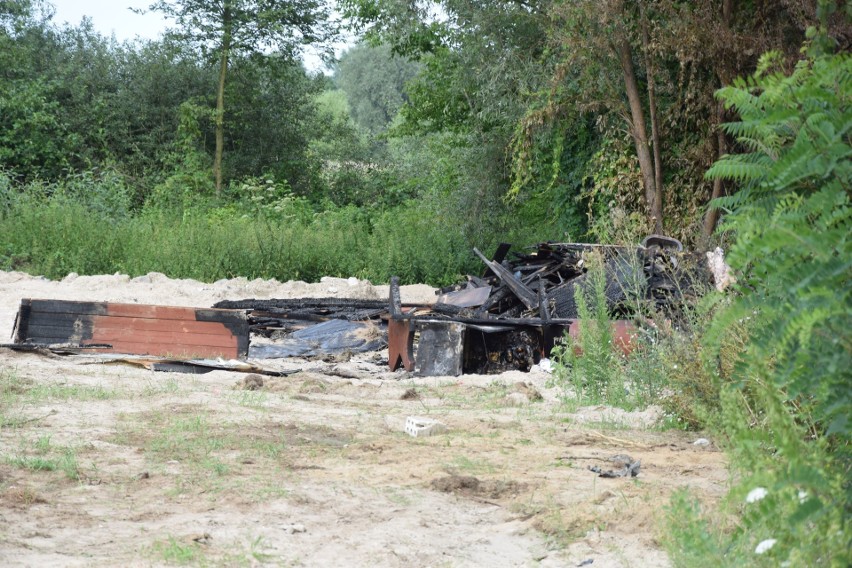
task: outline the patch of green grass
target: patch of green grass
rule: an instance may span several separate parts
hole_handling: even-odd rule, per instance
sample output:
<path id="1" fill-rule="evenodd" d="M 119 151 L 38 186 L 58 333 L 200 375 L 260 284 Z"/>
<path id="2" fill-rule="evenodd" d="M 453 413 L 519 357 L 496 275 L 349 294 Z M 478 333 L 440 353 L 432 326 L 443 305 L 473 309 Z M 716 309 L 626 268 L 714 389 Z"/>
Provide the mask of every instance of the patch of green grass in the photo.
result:
<path id="1" fill-rule="evenodd" d="M 9 464 L 20 468 L 32 471 L 55 471 L 59 468 L 57 460 L 47 458 L 40 456 L 15 456 L 7 459 Z"/>
<path id="2" fill-rule="evenodd" d="M 203 565 L 207 563 L 206 558 L 199 545 L 183 543 L 170 535 L 167 539 L 154 543 L 152 550 L 160 559 L 169 564 L 188 565 L 186 564 Z"/>
<path id="3" fill-rule="evenodd" d="M 49 383 L 49 384 L 34 386 L 28 393 L 30 400 L 34 403 L 50 400 L 67 401 L 73 400 L 80 401 L 95 401 L 110 400 L 123 397 L 125 394 L 114 388 L 108 388 L 101 385 L 94 386 L 82 385 L 74 385 L 58 383 Z"/>
<path id="4" fill-rule="evenodd" d="M 229 401 L 240 406 L 262 410 L 266 408 L 266 404 L 269 397 L 264 391 L 239 390 L 234 392 L 227 397 Z"/>
<path id="5" fill-rule="evenodd" d="M 229 466 L 217 458 L 213 457 L 210 457 L 202 462 L 202 467 L 218 476 L 222 476 L 227 475 L 230 471 Z"/>
<path id="6" fill-rule="evenodd" d="M 223 449 L 228 445 L 228 431 L 222 426 L 213 426 L 206 413 L 200 413 L 192 415 L 181 415 L 169 416 L 151 439 L 146 444 L 146 451 L 164 461 L 171 460 L 189 461 L 196 464 L 209 457 L 213 452 Z"/>
<path id="7" fill-rule="evenodd" d="M 38 383 L 30 379 L 21 378 L 16 372 L 6 371 L 0 373 L 0 407 L 16 404 L 37 404 L 47 401 L 68 401 L 75 400 L 84 401 L 107 400 L 118 398 L 124 395 L 121 391 L 101 385 L 94 386 L 69 384 L 57 382 Z"/>
<path id="8" fill-rule="evenodd" d="M 270 479 L 265 476 L 261 478 L 255 478 L 245 485 L 250 488 L 248 495 L 252 497 L 255 502 L 266 502 L 275 499 L 286 498 L 291 496 L 292 490 L 284 486 L 279 479 Z"/>
<path id="9" fill-rule="evenodd" d="M 44 454 L 48 452 L 51 448 L 51 444 L 50 439 L 52 437 L 48 434 L 39 437 L 34 445 L 35 450 L 40 454 Z"/>
<path id="10" fill-rule="evenodd" d="M 162 394 L 176 394 L 182 391 L 182 385 L 178 380 L 172 377 L 166 379 L 161 381 L 149 381 L 142 391 L 142 396 L 147 397 L 156 396 Z"/>
<path id="11" fill-rule="evenodd" d="M 282 440 L 267 440 L 250 437 L 247 441 L 246 447 L 243 451 L 247 454 L 243 457 L 258 456 L 263 456 L 273 460 L 277 460 L 287 453 L 289 446 Z"/>
<path id="12" fill-rule="evenodd" d="M 76 452 L 72 447 L 57 447 L 49 445 L 49 439 L 47 447 L 39 446 L 43 439 L 40 439 L 36 446 L 36 451 L 42 454 L 49 453 L 53 456 L 41 455 L 19 455 L 7 458 L 7 463 L 16 467 L 32 471 L 62 471 L 68 479 L 75 480 L 79 479 L 80 475 Z"/>
<path id="13" fill-rule="evenodd" d="M 499 469 L 494 464 L 484 459 L 480 459 L 470 458 L 466 456 L 456 456 L 451 463 L 444 466 L 449 471 L 464 472 L 472 475 L 483 474 L 489 474 L 494 473 Z"/>

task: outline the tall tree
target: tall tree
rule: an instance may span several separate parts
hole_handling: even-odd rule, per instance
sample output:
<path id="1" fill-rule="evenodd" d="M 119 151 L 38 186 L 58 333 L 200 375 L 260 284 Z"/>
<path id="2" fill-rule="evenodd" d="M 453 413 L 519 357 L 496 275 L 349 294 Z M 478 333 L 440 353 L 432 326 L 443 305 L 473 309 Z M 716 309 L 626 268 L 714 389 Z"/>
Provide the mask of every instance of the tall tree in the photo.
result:
<path id="1" fill-rule="evenodd" d="M 335 82 L 346 94 L 352 118 L 361 126 L 376 134 L 383 132 L 390 124 L 402 106 L 408 99 L 404 85 L 415 76 L 420 68 L 419 64 L 404 57 L 393 54 L 387 45 L 372 46 L 368 44 L 361 43 L 345 52 L 341 57 L 335 75 Z"/>
<path id="2" fill-rule="evenodd" d="M 260 56 L 275 51 L 280 56 L 295 57 L 303 45 L 327 46 L 336 37 L 337 29 L 331 17 L 329 3 L 325 0 L 159 0 L 150 6 L 150 10 L 157 10 L 176 21 L 178 34 L 195 45 L 206 55 L 218 60 L 219 71 L 217 87 L 215 120 L 216 144 L 213 169 L 217 193 L 221 193 L 222 179 L 222 157 L 224 148 L 225 92 L 229 63 L 233 55 Z"/>

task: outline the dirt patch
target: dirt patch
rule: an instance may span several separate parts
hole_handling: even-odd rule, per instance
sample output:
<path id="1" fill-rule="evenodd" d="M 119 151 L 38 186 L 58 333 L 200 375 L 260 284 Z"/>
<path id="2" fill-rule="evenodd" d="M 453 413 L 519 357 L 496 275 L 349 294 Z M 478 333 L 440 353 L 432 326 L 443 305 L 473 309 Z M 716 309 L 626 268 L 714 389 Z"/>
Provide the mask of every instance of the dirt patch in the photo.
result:
<path id="1" fill-rule="evenodd" d="M 491 480 L 481 480 L 474 476 L 453 475 L 432 479 L 430 487 L 434 490 L 446 493 L 451 493 L 468 497 L 482 497 L 497 500 L 517 496 L 526 489 L 526 485 L 515 481 Z"/>
<path id="2" fill-rule="evenodd" d="M 714 446 L 694 447 L 695 434 L 654 431 L 655 410 L 629 413 L 595 406 L 566 413 L 544 373 L 424 378 L 387 370 L 387 353 L 355 355 L 347 362 L 293 360 L 273 361 L 290 376 L 262 378 L 262 385 L 247 375 L 222 371 L 199 375 L 157 372 L 80 357 L 48 357 L 0 349 L 0 517 L 3 521 L 0 562 L 4 566 L 63 565 L 165 565 L 184 559 L 191 565 L 325 565 L 400 566 L 572 566 L 592 558 L 594 568 L 625 565 L 625 559 L 640 559 L 643 567 L 670 565 L 656 538 L 662 509 L 672 492 L 687 487 L 707 503 L 722 497 L 728 479 L 723 456 Z M 16 273 L 0 273 L 0 332 L 9 335 L 21 297 L 209 306 L 221 299 L 314 296 L 353 294 L 384 298 L 388 289 L 339 279 L 312 284 L 236 279 L 209 284 L 152 274 L 134 280 L 123 276 L 69 277 L 58 283 Z M 637 478 L 600 479 L 587 466 L 608 464 L 614 454 L 628 454 L 643 465 Z M 403 432 L 407 416 L 427 416 L 447 425 L 446 433 L 416 439 Z M 434 299 L 431 288 L 422 287 L 424 299 Z"/>
<path id="3" fill-rule="evenodd" d="M 47 503 L 46 499 L 32 488 L 27 486 L 8 486 L 0 496 L 0 502 L 5 506 L 18 509 L 28 509 L 34 505 Z"/>
<path id="4" fill-rule="evenodd" d="M 309 376 L 308 378 L 304 379 L 298 387 L 296 391 L 303 394 L 324 393 L 332 390 L 336 387 L 333 382 L 320 376 Z M 296 379 L 301 378 L 301 376 L 297 375 L 293 377 Z"/>

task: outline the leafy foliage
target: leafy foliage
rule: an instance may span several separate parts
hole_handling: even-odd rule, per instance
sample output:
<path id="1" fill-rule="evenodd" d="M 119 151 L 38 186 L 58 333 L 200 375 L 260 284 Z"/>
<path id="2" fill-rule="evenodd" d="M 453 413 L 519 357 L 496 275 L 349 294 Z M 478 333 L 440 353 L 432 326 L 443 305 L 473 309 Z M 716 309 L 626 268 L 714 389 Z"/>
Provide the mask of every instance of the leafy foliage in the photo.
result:
<path id="1" fill-rule="evenodd" d="M 747 358 L 763 376 L 769 374 L 789 396 L 812 399 L 817 419 L 825 424 L 828 433 L 851 434 L 848 418 L 852 413 L 852 390 L 847 372 L 852 362 L 848 332 L 852 323 L 850 276 L 852 272 L 852 209 L 849 202 L 852 170 L 852 59 L 847 53 L 802 61 L 790 77 L 777 74 L 757 77 L 720 91 L 719 96 L 736 108 L 744 120 L 724 127 L 753 152 L 723 158 L 710 169 L 707 176 L 738 180 L 745 186 L 736 195 L 718 200 L 718 207 L 735 208 L 726 225 L 738 234 L 729 255 L 729 262 L 741 270 L 740 296 L 718 326 L 756 313 L 763 324 L 753 331 Z"/>
<path id="2" fill-rule="evenodd" d="M 562 344 L 555 347 L 552 352 L 554 363 L 554 383 L 563 390 L 563 402 L 568 405 L 587 404 L 606 404 L 627 409 L 642 408 L 658 403 L 673 382 L 671 376 L 682 372 L 669 356 L 670 343 L 661 344 L 661 337 L 650 329 L 637 327 L 632 339 L 633 350 L 628 354 L 624 353 L 616 337 L 606 292 L 608 285 L 603 254 L 591 253 L 583 256 L 588 268 L 587 276 L 589 285 L 585 288 L 578 286 L 574 291 L 579 316 L 577 333 L 565 337 Z M 622 283 L 629 303 L 634 304 L 636 310 L 642 310 L 641 283 L 628 278 Z M 622 258 L 625 263 L 633 265 L 628 271 L 641 273 L 638 258 Z"/>
<path id="3" fill-rule="evenodd" d="M 372 46 L 363 42 L 345 52 L 341 57 L 335 73 L 335 82 L 346 95 L 352 118 L 359 126 L 374 134 L 381 134 L 390 126 L 400 109 L 407 99 L 406 84 L 417 74 L 421 67 L 418 62 L 394 54 L 387 45 Z"/>
<path id="4" fill-rule="evenodd" d="M 733 465 L 743 476 L 730 494 L 728 507 L 738 520 L 733 528 L 723 519 L 707 519 L 687 498 L 674 503 L 670 523 L 677 535 L 669 547 L 684 566 L 708 557 L 726 563 L 846 566 L 850 561 L 848 520 L 852 509 L 852 487 L 849 482 L 852 399 L 852 344 L 849 333 L 852 322 L 852 265 L 850 187 L 852 180 L 852 107 L 852 61 L 848 54 L 827 55 L 811 52 L 812 56 L 798 64 L 791 75 L 767 71 L 777 56 L 767 55 L 755 76 L 720 91 L 719 96 L 743 118 L 724 127 L 750 152 L 721 159 L 707 175 L 740 181 L 743 189 L 717 204 L 732 209 L 724 225 L 737 236 L 727 260 L 738 272 L 737 297 L 715 319 L 709 335 L 711 354 L 741 322 L 749 321 L 747 341 L 731 374 L 722 376 L 720 427 L 727 437 Z M 712 535 L 698 556 L 690 552 L 696 545 L 694 530 L 701 524 Z M 761 487 L 768 496 L 757 503 L 743 498 L 752 488 Z M 767 553 L 757 544 L 771 539 L 774 545 Z"/>

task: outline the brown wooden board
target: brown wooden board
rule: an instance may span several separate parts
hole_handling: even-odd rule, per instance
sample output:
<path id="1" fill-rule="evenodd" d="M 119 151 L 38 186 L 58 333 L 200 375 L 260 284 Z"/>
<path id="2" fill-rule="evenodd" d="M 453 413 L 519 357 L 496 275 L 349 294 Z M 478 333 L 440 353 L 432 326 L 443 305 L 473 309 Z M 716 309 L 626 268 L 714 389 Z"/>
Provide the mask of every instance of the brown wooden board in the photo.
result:
<path id="1" fill-rule="evenodd" d="M 16 320 L 14 337 L 15 343 L 37 345 L 70 344 L 84 348 L 88 345 L 111 345 L 110 349 L 99 348 L 97 352 L 108 352 L 181 358 L 218 358 L 238 359 L 247 357 L 249 338 L 249 325 L 244 311 L 202 308 L 32 299 L 23 299 Z"/>

